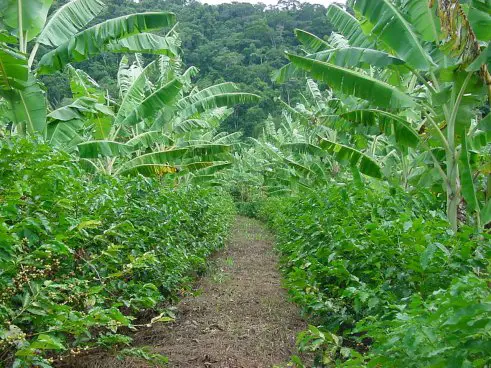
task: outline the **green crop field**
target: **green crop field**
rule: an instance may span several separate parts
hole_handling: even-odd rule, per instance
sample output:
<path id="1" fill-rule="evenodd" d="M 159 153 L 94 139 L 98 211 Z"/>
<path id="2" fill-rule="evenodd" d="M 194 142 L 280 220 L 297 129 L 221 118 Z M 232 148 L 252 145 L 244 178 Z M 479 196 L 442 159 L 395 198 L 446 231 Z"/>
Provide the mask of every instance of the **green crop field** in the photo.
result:
<path id="1" fill-rule="evenodd" d="M 274 5 L 239 3 L 208 5 L 192 0 L 110 0 L 0 0 L 0 368 L 55 367 L 211 367 L 219 368 L 326 367 L 491 367 L 491 2 L 487 0 L 355 0 L 323 6 L 287 0 Z"/>

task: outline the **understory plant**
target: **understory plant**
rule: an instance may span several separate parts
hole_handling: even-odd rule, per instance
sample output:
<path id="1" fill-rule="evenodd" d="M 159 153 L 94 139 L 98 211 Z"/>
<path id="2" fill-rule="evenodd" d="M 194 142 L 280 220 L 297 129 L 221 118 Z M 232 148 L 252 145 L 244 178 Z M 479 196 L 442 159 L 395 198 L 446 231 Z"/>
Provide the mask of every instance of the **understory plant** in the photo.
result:
<path id="1" fill-rule="evenodd" d="M 84 350 L 117 345 L 128 345 L 132 339 L 127 334 L 137 329 L 143 311 L 150 310 L 153 322 L 169 320 L 162 303 L 176 298 L 194 276 L 204 269 L 206 257 L 223 244 L 233 212 L 232 199 L 218 189 L 182 186 L 174 188 L 163 185 L 162 180 L 139 177 L 116 178 L 99 174 L 89 177 L 64 153 L 26 139 L 15 138 L 0 141 L 0 354 L 0 366 L 11 367 L 50 366 L 59 359 Z"/>
<path id="2" fill-rule="evenodd" d="M 299 348 L 318 352 L 314 367 L 348 366 L 421 367 L 487 367 L 491 362 L 489 357 L 491 317 L 489 313 L 491 306 L 489 287 L 489 260 L 491 256 L 490 234 L 481 235 L 469 226 L 454 234 L 449 228 L 444 209 L 439 206 L 432 195 L 423 191 L 417 197 L 375 182 L 364 188 L 340 180 L 327 186 L 288 197 L 271 197 L 263 207 L 262 213 L 277 234 L 286 286 L 295 302 L 302 306 L 314 326 L 299 336 Z"/>

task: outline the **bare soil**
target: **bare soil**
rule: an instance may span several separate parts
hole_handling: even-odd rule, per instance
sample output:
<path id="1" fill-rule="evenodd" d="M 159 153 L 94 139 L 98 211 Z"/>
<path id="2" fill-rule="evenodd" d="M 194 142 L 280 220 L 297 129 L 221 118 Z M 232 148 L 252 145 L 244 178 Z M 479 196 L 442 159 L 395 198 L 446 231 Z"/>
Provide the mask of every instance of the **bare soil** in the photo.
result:
<path id="1" fill-rule="evenodd" d="M 176 322 L 168 323 L 158 323 L 147 329 L 139 331 L 134 338 L 134 346 L 150 346 L 152 352 L 164 354 L 169 357 L 169 368 L 250 368 L 285 367 L 291 355 L 295 354 L 295 337 L 298 332 L 307 327 L 300 317 L 297 308 L 289 302 L 285 291 L 281 288 L 272 236 L 258 221 L 242 217 L 238 217 L 227 247 L 212 258 L 210 270 L 197 284 L 197 291 L 191 296 L 185 297 L 177 306 Z M 70 366 L 78 368 L 123 368 L 130 367 L 135 368 L 152 367 L 147 363 L 129 357 L 122 361 L 103 353 L 81 357 Z"/>

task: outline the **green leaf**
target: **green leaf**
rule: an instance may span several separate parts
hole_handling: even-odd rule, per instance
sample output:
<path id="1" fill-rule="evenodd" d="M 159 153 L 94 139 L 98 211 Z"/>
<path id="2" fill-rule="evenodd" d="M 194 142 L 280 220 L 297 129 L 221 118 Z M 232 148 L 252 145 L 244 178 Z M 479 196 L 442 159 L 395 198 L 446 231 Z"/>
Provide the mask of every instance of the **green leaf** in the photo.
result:
<path id="1" fill-rule="evenodd" d="M 327 42 L 312 34 L 306 31 L 299 29 L 294 30 L 297 40 L 306 48 L 307 53 L 315 53 L 320 51 L 327 50 L 332 48 Z"/>
<path id="2" fill-rule="evenodd" d="M 231 147 L 230 145 L 209 144 L 207 145 L 191 146 L 164 151 L 154 152 L 137 157 L 123 164 L 118 170 L 118 174 L 126 174 L 134 172 L 147 172 L 152 169 L 170 165 L 175 166 L 190 164 L 194 162 L 198 162 L 218 160 L 228 157 Z"/>
<path id="3" fill-rule="evenodd" d="M 414 30 L 410 23 L 406 21 L 402 15 L 390 0 L 355 0 L 354 9 L 362 14 L 370 24 L 364 24 L 378 40 L 382 42 L 396 53 L 397 56 L 404 60 L 411 66 L 416 69 L 425 70 L 429 70 L 433 63 L 430 56 L 424 51 Z"/>
<path id="4" fill-rule="evenodd" d="M 23 89 L 26 87 L 28 78 L 28 71 L 27 60 L 25 56 L 4 44 L 0 43 L 0 94 L 2 90 L 9 91 L 13 89 Z"/>
<path id="5" fill-rule="evenodd" d="M 155 30 L 170 26 L 175 23 L 175 15 L 172 13 L 139 13 L 108 20 L 87 29 L 75 35 L 69 40 L 59 45 L 56 49 L 49 52 L 42 57 L 39 63 L 39 74 L 45 74 L 60 70 L 67 64 L 76 61 L 81 61 L 105 51 L 108 44 L 142 32 Z"/>
<path id="6" fill-rule="evenodd" d="M 139 105 L 140 105 L 145 98 L 145 87 L 147 80 L 151 75 L 153 73 L 157 72 L 157 65 L 155 61 L 153 61 L 144 68 L 127 89 L 125 92 L 119 108 L 114 121 L 115 125 L 119 124 Z"/>
<path id="7" fill-rule="evenodd" d="M 198 113 L 202 113 L 208 110 L 215 109 L 219 107 L 232 107 L 237 104 L 242 103 L 251 103 L 259 101 L 259 96 L 252 94 L 239 92 L 238 87 L 233 83 L 227 82 L 214 85 L 185 97 L 179 100 L 176 106 L 180 120 L 185 120 Z"/>
<path id="8" fill-rule="evenodd" d="M 345 48 L 339 48 L 321 51 L 316 53 L 310 54 L 306 56 L 307 58 L 331 63 L 332 64 L 343 67 L 367 67 L 376 66 L 382 68 L 393 65 L 396 66 L 406 63 L 402 60 L 382 51 L 356 47 L 347 47 Z M 273 80 L 280 83 L 284 82 L 292 78 L 304 75 L 301 69 L 293 63 L 289 63 L 274 73 Z"/>
<path id="9" fill-rule="evenodd" d="M 335 158 L 342 163 L 348 162 L 352 166 L 357 167 L 360 172 L 368 176 L 379 179 L 383 178 L 381 166 L 372 158 L 362 152 L 350 147 L 322 138 L 319 146 L 334 155 Z"/>
<path id="10" fill-rule="evenodd" d="M 170 37 L 164 37 L 147 33 L 142 33 L 109 43 L 106 48 L 107 51 L 118 53 L 141 53 L 163 55 L 174 57 L 181 52 L 175 43 L 175 39 Z"/>
<path id="11" fill-rule="evenodd" d="M 437 6 L 430 8 L 428 0 L 406 0 L 403 6 L 404 11 L 407 13 L 409 22 L 421 36 L 424 41 L 435 42 L 439 41 L 441 29 L 440 28 L 440 21 L 436 13 Z"/>
<path id="12" fill-rule="evenodd" d="M 163 108 L 172 104 L 181 91 L 182 85 L 180 81 L 176 79 L 174 79 L 162 87 L 157 90 L 140 103 L 121 123 L 124 125 L 134 125 L 145 119 L 154 115 Z"/>
<path id="13" fill-rule="evenodd" d="M 45 334 L 40 334 L 36 340 L 32 343 L 30 344 L 29 348 L 33 349 L 46 350 L 64 350 L 65 346 L 56 338 L 52 336 Z"/>
<path id="14" fill-rule="evenodd" d="M 388 136 L 394 136 L 398 143 L 404 146 L 415 147 L 419 144 L 420 140 L 418 132 L 412 128 L 409 122 L 398 116 L 385 111 L 373 109 L 360 109 L 341 114 L 340 117 L 353 123 L 367 125 L 374 125 L 377 123 L 381 130 Z"/>
<path id="15" fill-rule="evenodd" d="M 348 95 L 352 95 L 370 101 L 372 105 L 380 107 L 389 107 L 395 109 L 415 106 L 414 100 L 409 96 L 390 85 L 355 71 L 337 66 L 332 64 L 318 61 L 298 56 L 292 54 L 288 54 L 289 59 L 297 66 L 310 72 L 314 78 L 326 82 L 332 88 Z"/>
<path id="16" fill-rule="evenodd" d="M 101 157 L 115 157 L 130 154 L 135 148 L 131 145 L 113 141 L 101 140 L 96 141 L 91 141 L 78 144 L 79 157 L 84 158 L 88 158 L 93 159 Z"/>
<path id="17" fill-rule="evenodd" d="M 470 9 L 468 14 L 468 18 L 472 28 L 477 38 L 482 41 L 491 41 L 491 2 L 484 0 L 472 0 Z"/>
<path id="18" fill-rule="evenodd" d="M 486 116 L 479 121 L 478 126 L 479 129 L 486 132 L 490 132 L 491 130 L 491 113 L 488 113 Z"/>
<path id="19" fill-rule="evenodd" d="M 154 146 L 156 143 L 163 144 L 169 146 L 174 143 L 172 139 L 168 136 L 164 134 L 160 131 L 149 131 L 138 135 L 134 137 L 127 142 L 127 145 L 131 145 L 135 147 L 135 149 L 143 149 Z"/>
<path id="20" fill-rule="evenodd" d="M 337 5 L 332 4 L 327 7 L 327 19 L 339 33 L 341 33 L 349 42 L 350 46 L 365 48 L 373 48 L 374 44 L 363 32 L 362 28 L 357 19 Z"/>
<path id="21" fill-rule="evenodd" d="M 82 129 L 84 125 L 83 121 L 79 120 L 71 120 L 69 121 L 60 121 L 49 123 L 47 127 L 47 138 L 51 145 L 55 145 L 62 146 L 69 151 L 77 145 L 83 141 L 82 137 L 77 133 Z"/>
<path id="22" fill-rule="evenodd" d="M 28 134 L 40 134 L 44 136 L 46 132 L 46 113 L 47 107 L 44 93 L 40 86 L 33 75 L 29 73 L 28 86 L 23 90 L 17 92 L 13 98 L 13 109 L 15 118 L 15 122 L 18 126 L 22 126 Z"/>
<path id="23" fill-rule="evenodd" d="M 71 0 L 59 8 L 49 19 L 36 41 L 39 43 L 49 46 L 56 47 L 65 42 L 66 42 L 81 29 L 85 27 L 104 7 L 104 3 L 99 0 Z"/>
<path id="24" fill-rule="evenodd" d="M 43 27 L 46 21 L 47 15 L 52 3 L 52 0 L 2 0 L 0 3 L 0 19 L 6 26 L 10 28 L 11 33 L 19 37 L 19 11 L 21 15 L 22 30 L 25 41 L 29 41 L 36 37 Z"/>
<path id="25" fill-rule="evenodd" d="M 461 144 L 460 166 L 461 174 L 461 178 L 462 194 L 467 203 L 468 208 L 471 212 L 475 210 L 479 211 L 479 206 L 474 185 L 472 171 L 469 160 L 469 154 L 467 144 L 466 132 L 462 133 Z"/>
<path id="26" fill-rule="evenodd" d="M 483 207 L 481 211 L 481 220 L 482 226 L 484 226 L 491 222 L 491 199 L 488 199 L 486 204 Z"/>
<path id="27" fill-rule="evenodd" d="M 70 79 L 70 88 L 74 99 L 85 97 L 89 97 L 98 98 L 102 95 L 101 89 L 97 82 L 84 71 L 73 67 L 71 65 L 67 65 L 67 69 Z"/>

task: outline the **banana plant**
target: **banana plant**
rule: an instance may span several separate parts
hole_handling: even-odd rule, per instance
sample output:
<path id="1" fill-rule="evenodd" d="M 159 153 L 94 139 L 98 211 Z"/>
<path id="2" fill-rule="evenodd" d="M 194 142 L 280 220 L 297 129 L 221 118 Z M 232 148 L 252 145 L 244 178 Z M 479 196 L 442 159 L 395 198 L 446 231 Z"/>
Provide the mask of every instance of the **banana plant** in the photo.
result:
<path id="1" fill-rule="evenodd" d="M 13 124 L 15 133 L 46 136 L 46 127 L 47 107 L 44 89 L 37 76 L 61 70 L 70 63 L 84 60 L 103 52 L 129 53 L 138 52 L 153 53 L 175 56 L 180 52 L 171 39 L 153 34 L 149 32 L 172 26 L 176 23 L 175 14 L 163 12 L 139 13 L 111 19 L 87 28 L 88 24 L 101 12 L 105 5 L 99 0 L 70 0 L 47 17 L 53 0 L 0 0 L 0 25 L 6 28 L 0 30 L 0 98 L 7 100 L 10 106 L 9 117 Z M 36 64 L 36 55 L 40 49 L 47 50 Z"/>
<path id="2" fill-rule="evenodd" d="M 77 153 L 81 162 L 90 169 L 103 171 L 109 174 L 122 175 L 138 173 L 146 175 L 162 175 L 175 174 L 185 180 L 210 175 L 213 170 L 226 167 L 230 162 L 230 154 L 235 135 L 217 135 L 216 130 L 221 121 L 231 113 L 230 108 L 239 103 L 255 103 L 259 97 L 253 94 L 241 93 L 233 83 L 222 83 L 200 90 L 192 85 L 191 79 L 198 71 L 192 67 L 182 73 L 180 59 L 162 55 L 157 59 L 146 64 L 141 55 L 137 54 L 131 64 L 127 56 L 122 57 L 118 73 L 119 101 L 115 101 L 101 92 L 96 83 L 83 71 L 70 68 L 72 94 L 77 97 L 73 102 L 54 111 L 49 114 L 48 139 L 53 143 Z"/>
<path id="3" fill-rule="evenodd" d="M 329 5 L 327 15 L 334 28 L 347 40 L 347 44 L 320 48 L 317 38 L 304 32 L 299 39 L 306 51 L 304 55 L 286 54 L 291 63 L 281 69 L 277 75 L 278 80 L 305 74 L 327 84 L 342 99 L 356 99 L 362 107 L 339 116 L 355 125 L 377 123 L 387 137 L 395 137 L 398 142 L 412 150 L 426 153 L 432 160 L 428 170 L 434 170 L 440 177 L 447 199 L 447 216 L 452 228 L 458 230 L 458 215 L 465 200 L 468 214 L 474 213 L 476 226 L 482 227 L 491 221 L 491 204 L 489 196 L 478 184 L 491 179 L 488 174 L 473 164 L 489 157 L 489 143 L 491 139 L 487 125 L 480 122 L 489 118 L 482 115 L 491 97 L 488 50 L 480 46 L 490 41 L 491 9 L 489 2 L 471 0 L 465 7 L 457 0 L 442 0 L 438 1 L 414 0 L 397 1 L 385 0 L 353 0 L 348 3 L 355 10 L 355 17 L 337 5 Z"/>

